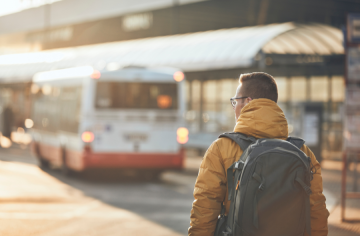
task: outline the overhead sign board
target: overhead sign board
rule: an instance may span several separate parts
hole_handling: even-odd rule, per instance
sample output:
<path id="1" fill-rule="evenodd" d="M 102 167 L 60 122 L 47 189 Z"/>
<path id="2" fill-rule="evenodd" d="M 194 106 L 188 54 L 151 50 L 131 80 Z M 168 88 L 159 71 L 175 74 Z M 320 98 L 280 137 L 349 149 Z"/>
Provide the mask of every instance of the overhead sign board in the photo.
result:
<path id="1" fill-rule="evenodd" d="M 347 22 L 348 20 L 347 29 L 347 39 L 348 43 L 360 43 L 360 13 L 352 13 L 348 15 L 348 17 Z"/>

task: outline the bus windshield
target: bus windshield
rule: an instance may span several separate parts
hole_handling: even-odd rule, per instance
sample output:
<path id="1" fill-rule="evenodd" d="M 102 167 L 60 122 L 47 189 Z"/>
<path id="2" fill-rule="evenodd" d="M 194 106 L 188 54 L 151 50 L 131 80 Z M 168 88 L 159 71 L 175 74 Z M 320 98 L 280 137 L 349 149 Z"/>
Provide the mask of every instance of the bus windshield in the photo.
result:
<path id="1" fill-rule="evenodd" d="M 96 92 L 95 107 L 99 109 L 150 109 L 173 110 L 178 108 L 178 100 L 177 83 L 158 83 L 124 82 L 115 82 L 97 81 Z"/>

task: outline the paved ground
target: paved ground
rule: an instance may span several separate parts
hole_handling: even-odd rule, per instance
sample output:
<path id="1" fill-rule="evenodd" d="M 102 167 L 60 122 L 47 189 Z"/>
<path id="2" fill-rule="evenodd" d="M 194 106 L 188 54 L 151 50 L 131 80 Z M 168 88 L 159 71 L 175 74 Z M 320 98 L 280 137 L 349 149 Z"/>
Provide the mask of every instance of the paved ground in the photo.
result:
<path id="1" fill-rule="evenodd" d="M 330 210 L 329 208 L 330 213 L 329 222 L 329 236 L 351 236 L 360 235 L 360 199 L 353 199 L 347 200 L 346 205 L 346 218 L 351 219 L 358 219 L 358 221 L 353 223 L 341 222 L 341 209 L 340 205 L 341 193 L 341 178 L 342 162 L 326 161 L 322 163 L 323 169 L 323 174 L 324 187 L 327 192 L 331 193 L 331 196 L 336 202 Z M 347 181 L 348 179 L 347 191 L 353 191 L 353 180 L 352 171 L 348 174 Z M 358 189 L 360 189 L 360 178 L 358 184 Z"/>
<path id="2" fill-rule="evenodd" d="M 51 173 L 57 178 L 67 184 L 81 191 L 88 196 L 99 200 L 113 206 L 131 211 L 140 215 L 154 222 L 158 223 L 185 235 L 189 226 L 189 219 L 191 207 L 193 199 L 192 192 L 194 186 L 186 183 L 195 183 L 195 176 L 184 176 L 179 173 L 164 173 L 162 181 L 156 182 L 146 182 L 143 180 L 137 180 L 121 179 L 115 182 L 106 181 L 107 178 L 97 182 L 89 181 L 85 181 L 81 179 L 71 179 L 64 177 L 58 173 Z M 177 179 L 182 179 L 184 185 L 177 182 Z"/>
<path id="3" fill-rule="evenodd" d="M 179 236 L 179 234 L 170 229 L 155 223 L 129 211 L 106 204 L 96 199 L 85 196 L 82 192 L 62 182 L 42 171 L 34 165 L 14 162 L 6 162 L 0 161 L 0 235 L 13 236 L 34 235 L 38 236 L 91 235 L 97 236 L 110 235 L 144 235 L 144 231 L 148 235 Z"/>
<path id="4" fill-rule="evenodd" d="M 141 178 L 120 176 L 107 172 L 87 173 L 86 175 L 69 177 L 65 176 L 58 170 L 48 170 L 44 172 L 37 167 L 37 160 L 29 155 L 27 150 L 11 149 L 1 149 L 0 154 L 1 166 L 6 169 L 0 169 L 0 193 L 12 192 L 14 196 L 0 196 L 0 219 L 0 224 L 5 223 L 11 228 L 15 225 L 22 225 L 24 229 L 33 229 L 35 233 L 19 234 L 13 235 L 43 235 L 37 232 L 37 225 L 40 221 L 30 224 L 26 221 L 18 221 L 17 216 L 21 219 L 23 215 L 32 219 L 37 218 L 41 221 L 41 226 L 48 219 L 78 219 L 85 220 L 82 214 L 89 215 L 88 208 L 93 212 L 93 216 L 103 208 L 129 213 L 144 220 L 138 222 L 147 225 L 151 223 L 165 230 L 166 235 L 185 235 L 189 226 L 189 218 L 191 206 L 193 199 L 192 192 L 196 176 L 192 174 L 186 174 L 174 172 L 164 173 L 160 181 L 148 181 Z M 73 223 L 69 226 L 69 231 L 78 224 L 80 229 L 88 222 L 93 232 L 97 232 L 100 228 L 87 221 Z M 54 221 L 50 220 L 48 227 L 41 228 L 45 234 L 49 233 Z M 79 197 L 79 201 L 68 203 L 63 202 L 63 198 L 77 199 Z M 54 211 L 55 208 L 65 210 L 59 212 L 57 216 L 47 213 Z M 80 209 L 69 212 L 65 209 L 75 207 Z M 111 225 L 113 221 L 109 219 L 105 225 Z M 145 226 L 140 228 L 145 232 L 151 229 L 144 230 Z M 25 182 L 19 187 L 21 179 Z M 111 235 L 98 233 L 93 235 Z M 101 209 L 97 208 L 99 203 L 101 205 Z M 119 213 L 109 213 L 109 216 Z M 155 231 L 154 235 L 161 233 Z M 18 163 L 28 163 L 26 165 Z M 1 230 L 0 235 L 4 235 Z M 62 226 L 60 231 L 64 230 Z M 132 233 L 128 235 L 137 235 Z M 109 227 L 103 225 L 101 227 Z"/>
<path id="5" fill-rule="evenodd" d="M 147 235 L 186 235 L 189 224 L 189 213 L 193 199 L 192 194 L 194 184 L 196 177 L 197 168 L 202 158 L 189 158 L 187 162 L 188 169 L 184 173 L 174 172 L 163 173 L 161 180 L 156 182 L 132 177 L 114 176 L 113 173 L 103 172 L 91 173 L 86 176 L 65 177 L 57 170 L 42 171 L 36 167 L 37 161 L 29 155 L 27 150 L 15 149 L 2 149 L 0 153 L 0 181 L 0 224 L 7 227 L 0 227 L 0 235 L 120 235 L 143 235 L 145 231 Z M 341 175 L 339 162 L 324 162 L 323 176 L 327 205 L 331 213 L 329 220 L 329 236 L 347 236 L 360 235 L 360 223 L 340 223 L 340 209 L 338 205 L 340 197 L 340 185 Z M 353 200 L 348 203 L 347 214 L 350 217 L 360 216 L 360 200 Z M 28 164 L 11 163 L 3 161 L 14 161 Z M 6 193 L 14 193 L 12 196 Z"/>

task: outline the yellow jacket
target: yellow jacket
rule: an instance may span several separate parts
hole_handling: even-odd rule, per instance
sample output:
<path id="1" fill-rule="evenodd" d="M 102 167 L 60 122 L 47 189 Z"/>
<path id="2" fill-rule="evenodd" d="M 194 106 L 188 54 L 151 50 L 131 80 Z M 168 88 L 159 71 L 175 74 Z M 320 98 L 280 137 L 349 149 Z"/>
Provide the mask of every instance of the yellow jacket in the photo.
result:
<path id="1" fill-rule="evenodd" d="M 227 170 L 241 155 L 243 151 L 234 141 L 226 138 L 220 138 L 213 142 L 205 154 L 200 167 L 194 190 L 194 200 L 191 212 L 191 218 L 190 227 L 188 231 L 188 236 L 212 236 L 215 230 L 217 219 L 221 209 L 221 202 L 224 202 L 226 209 L 226 215 L 229 211 L 230 203 L 227 199 Z M 267 99 L 255 99 L 248 104 L 243 108 L 240 116 L 236 123 L 234 131 L 258 138 L 275 138 L 285 140 L 288 136 L 288 125 L 284 113 L 276 103 Z M 323 189 L 322 183 L 321 168 L 314 155 L 305 144 L 301 149 L 306 155 L 310 157 L 313 165 L 316 170 L 311 183 L 312 194 L 310 195 L 311 217 L 311 232 L 312 236 L 324 236 L 328 234 L 328 229 L 327 220 L 329 213 L 326 208 L 325 197 L 322 193 Z"/>

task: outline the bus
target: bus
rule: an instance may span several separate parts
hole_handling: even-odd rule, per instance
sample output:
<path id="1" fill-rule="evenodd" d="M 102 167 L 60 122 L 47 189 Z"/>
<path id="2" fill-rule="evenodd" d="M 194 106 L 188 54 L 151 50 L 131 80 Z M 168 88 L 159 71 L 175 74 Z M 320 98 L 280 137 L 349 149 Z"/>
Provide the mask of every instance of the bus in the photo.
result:
<path id="1" fill-rule="evenodd" d="M 59 167 L 66 174 L 73 172 L 80 172 L 90 169 L 114 169 L 139 170 L 158 176 L 162 171 L 170 169 L 182 169 L 184 161 L 184 150 L 183 146 L 188 140 L 188 130 L 185 126 L 183 115 L 186 109 L 185 104 L 185 94 L 184 73 L 174 68 L 160 68 L 126 67 L 112 71 L 98 71 L 89 66 L 77 67 L 36 73 L 33 77 L 31 91 L 33 93 L 32 118 L 34 125 L 31 132 L 33 138 L 32 151 L 39 160 L 41 167 Z"/>

